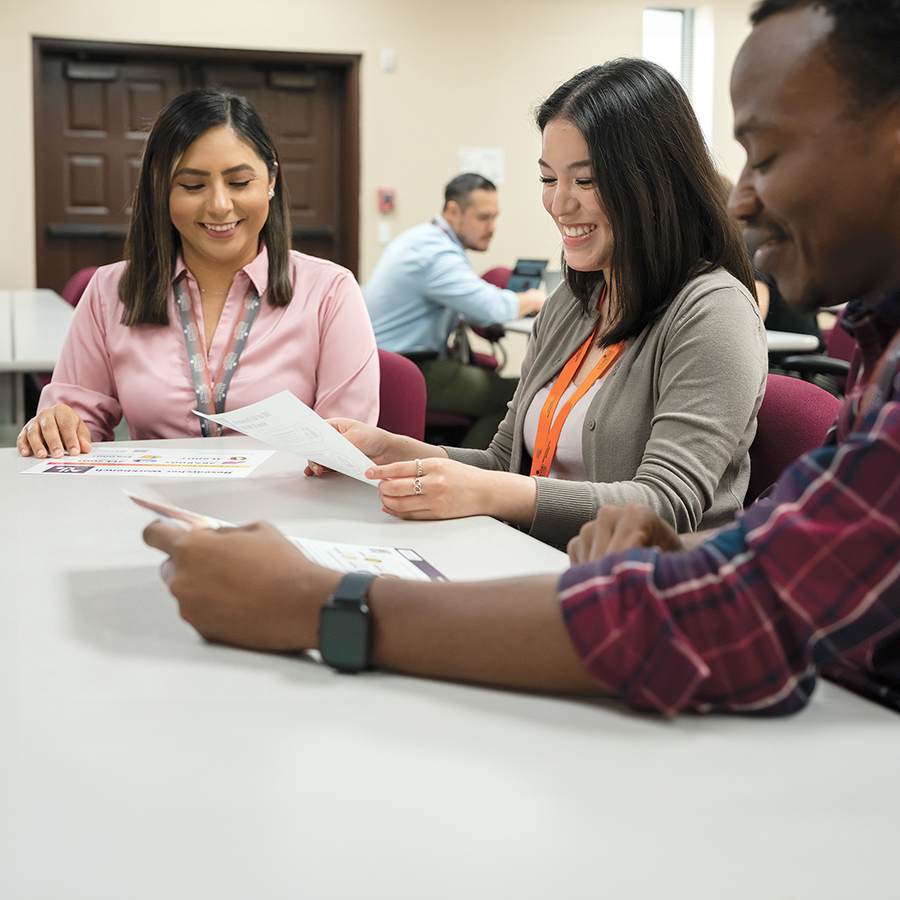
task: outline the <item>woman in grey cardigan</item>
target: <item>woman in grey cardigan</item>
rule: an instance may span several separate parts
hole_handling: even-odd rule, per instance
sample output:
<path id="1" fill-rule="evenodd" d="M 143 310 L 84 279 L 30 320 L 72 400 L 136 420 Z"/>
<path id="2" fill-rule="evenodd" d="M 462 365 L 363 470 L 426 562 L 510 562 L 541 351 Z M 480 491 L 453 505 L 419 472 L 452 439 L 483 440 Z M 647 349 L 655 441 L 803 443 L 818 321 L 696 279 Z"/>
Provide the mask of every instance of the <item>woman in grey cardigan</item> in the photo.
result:
<path id="1" fill-rule="evenodd" d="M 344 419 L 332 423 L 377 464 L 368 475 L 381 480 L 378 493 L 386 511 L 405 518 L 443 518 L 487 514 L 530 528 L 531 535 L 563 545 L 605 504 L 646 503 L 681 532 L 723 525 L 741 507 L 749 478 L 749 453 L 767 372 L 765 333 L 753 294 L 753 278 L 738 227 L 727 218 L 724 193 L 688 99 L 678 83 L 662 68 L 644 60 L 621 59 L 582 72 L 557 89 L 539 109 L 537 121 L 542 133 L 541 175 L 544 206 L 560 230 L 565 280 L 539 313 L 525 358 L 518 390 L 491 446 L 485 451 L 435 447 Z"/>

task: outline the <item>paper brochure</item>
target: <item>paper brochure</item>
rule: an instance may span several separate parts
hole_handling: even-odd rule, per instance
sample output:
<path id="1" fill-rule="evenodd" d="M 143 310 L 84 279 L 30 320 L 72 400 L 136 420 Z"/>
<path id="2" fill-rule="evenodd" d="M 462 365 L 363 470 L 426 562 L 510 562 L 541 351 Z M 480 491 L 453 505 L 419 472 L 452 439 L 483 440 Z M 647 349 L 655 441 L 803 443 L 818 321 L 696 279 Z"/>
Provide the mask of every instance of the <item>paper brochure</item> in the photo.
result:
<path id="1" fill-rule="evenodd" d="M 195 414 L 202 416 L 234 430 L 263 441 L 281 449 L 285 449 L 328 468 L 341 472 L 374 487 L 377 483 L 366 478 L 364 472 L 373 466 L 373 462 L 309 407 L 288 391 L 283 391 L 264 400 L 223 414 L 209 415 L 194 410 Z"/>
<path id="2" fill-rule="evenodd" d="M 139 448 L 112 445 L 95 448 L 90 453 L 56 459 L 45 459 L 21 474 L 82 475 L 175 476 L 190 476 L 245 477 L 273 454 L 274 450 L 180 450 L 160 449 L 149 445 Z"/>
<path id="3" fill-rule="evenodd" d="M 332 542 L 288 536 L 289 540 L 312 562 L 342 572 L 368 572 L 376 575 L 398 577 L 408 580 L 431 581 L 448 581 L 446 577 L 418 553 L 410 548 L 397 548 Z M 165 522 L 187 530 L 204 527 L 210 528 L 233 527 L 232 523 L 206 516 L 161 502 L 141 497 L 126 491 L 126 495 L 135 503 Z"/>

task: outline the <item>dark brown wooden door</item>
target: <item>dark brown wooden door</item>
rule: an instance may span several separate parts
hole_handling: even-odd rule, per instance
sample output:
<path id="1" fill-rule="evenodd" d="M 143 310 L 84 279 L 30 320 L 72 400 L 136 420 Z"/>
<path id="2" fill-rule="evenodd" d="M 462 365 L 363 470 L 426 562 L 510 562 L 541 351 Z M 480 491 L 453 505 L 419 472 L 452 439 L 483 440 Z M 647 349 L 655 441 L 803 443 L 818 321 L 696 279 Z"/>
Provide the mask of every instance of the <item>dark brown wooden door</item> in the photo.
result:
<path id="1" fill-rule="evenodd" d="M 137 47 L 133 45 L 89 45 L 36 39 L 35 114 L 37 285 L 61 290 L 70 275 L 83 266 L 104 264 L 122 258 L 133 190 L 147 130 L 160 109 L 181 91 L 202 85 L 227 88 L 248 97 L 260 111 L 276 142 L 289 195 L 295 249 L 336 261 L 356 272 L 358 260 L 358 121 L 358 94 L 352 82 L 357 76 L 355 64 L 295 60 L 282 54 L 257 55 L 251 60 L 242 51 L 219 51 Z"/>
<path id="2" fill-rule="evenodd" d="M 121 259 L 133 191 L 148 126 L 161 108 L 183 90 L 183 73 L 176 63 L 90 61 L 54 56 L 43 58 L 41 116 L 37 124 L 36 158 L 37 244 L 38 285 L 59 291 L 73 272 L 87 265 L 99 265 Z"/>
<path id="3" fill-rule="evenodd" d="M 219 65 L 204 67 L 205 82 L 210 86 L 230 89 L 248 98 L 262 115 L 278 149 L 284 180 L 289 193 L 294 249 L 340 262 L 342 257 L 338 196 L 340 129 L 340 87 L 337 73 L 325 67 L 286 69 Z"/>

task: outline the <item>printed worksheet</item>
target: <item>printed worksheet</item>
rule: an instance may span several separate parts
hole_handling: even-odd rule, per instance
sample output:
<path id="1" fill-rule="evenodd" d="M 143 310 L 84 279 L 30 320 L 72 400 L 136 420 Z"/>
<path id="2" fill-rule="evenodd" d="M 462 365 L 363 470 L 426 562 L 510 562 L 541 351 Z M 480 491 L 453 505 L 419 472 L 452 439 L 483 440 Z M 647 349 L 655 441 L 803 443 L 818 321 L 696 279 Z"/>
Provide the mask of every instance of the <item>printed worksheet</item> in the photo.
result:
<path id="1" fill-rule="evenodd" d="M 326 467 L 345 474 L 374 487 L 378 483 L 365 477 L 364 472 L 375 464 L 309 407 L 288 391 L 283 391 L 262 401 L 222 414 L 207 414 L 194 410 L 195 414 L 298 455 Z"/>
<path id="2" fill-rule="evenodd" d="M 343 572 L 367 572 L 380 576 L 390 576 L 419 581 L 448 581 L 433 565 L 412 549 L 338 543 L 287 536 L 289 540 L 310 560 L 320 565 Z M 126 495 L 135 503 L 167 523 L 188 530 L 205 527 L 211 528 L 234 527 L 231 523 L 206 516 L 162 502 L 143 498 L 126 491 Z"/>
<path id="3" fill-rule="evenodd" d="M 86 454 L 58 459 L 45 459 L 21 474 L 81 475 L 186 476 L 245 477 L 273 454 L 274 450 L 182 450 L 160 449 L 149 446 L 138 448 L 111 445 L 97 448 Z"/>
<path id="4" fill-rule="evenodd" d="M 449 580 L 415 551 L 408 548 L 391 548 L 338 543 L 288 536 L 290 540 L 312 561 L 325 567 L 345 572 L 365 571 L 380 576 L 394 576 L 409 580 L 436 581 Z"/>

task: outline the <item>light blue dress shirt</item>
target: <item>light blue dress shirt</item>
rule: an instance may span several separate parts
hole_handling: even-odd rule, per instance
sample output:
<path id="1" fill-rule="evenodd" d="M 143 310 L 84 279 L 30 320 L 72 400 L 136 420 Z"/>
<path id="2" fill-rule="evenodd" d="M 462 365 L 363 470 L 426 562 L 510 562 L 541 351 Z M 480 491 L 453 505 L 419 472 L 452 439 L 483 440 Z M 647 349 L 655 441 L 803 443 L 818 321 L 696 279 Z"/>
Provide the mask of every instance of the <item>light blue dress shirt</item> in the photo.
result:
<path id="1" fill-rule="evenodd" d="M 445 357 L 448 338 L 460 319 L 477 326 L 485 326 L 518 318 L 519 308 L 518 297 L 514 292 L 500 289 L 484 281 L 473 271 L 462 245 L 446 221 L 440 216 L 432 222 L 413 227 L 399 235 L 385 249 L 363 291 L 379 348 L 395 352 L 434 351 Z"/>

